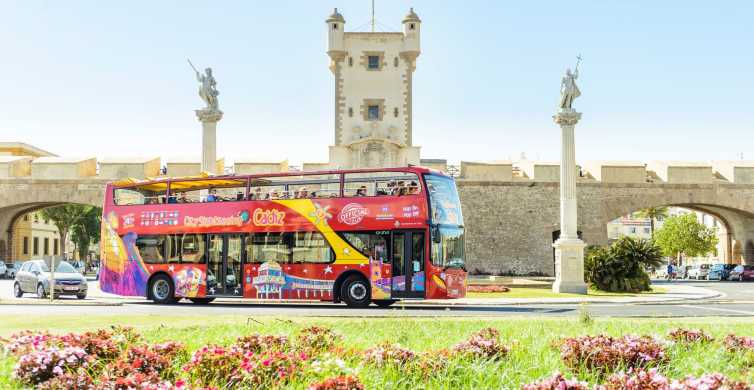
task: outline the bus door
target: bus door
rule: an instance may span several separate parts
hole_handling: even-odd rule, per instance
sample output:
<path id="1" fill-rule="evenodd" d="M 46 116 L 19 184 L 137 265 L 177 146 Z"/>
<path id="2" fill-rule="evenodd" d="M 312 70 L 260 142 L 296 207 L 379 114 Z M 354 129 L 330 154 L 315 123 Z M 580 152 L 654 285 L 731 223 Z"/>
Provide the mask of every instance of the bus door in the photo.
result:
<path id="1" fill-rule="evenodd" d="M 425 295 L 425 236 L 424 231 L 415 231 L 394 231 L 392 235 L 392 277 L 391 294 L 392 298 L 423 298 Z"/>
<path id="2" fill-rule="evenodd" d="M 242 236 L 237 234 L 210 234 L 208 246 L 209 251 L 207 273 L 207 295 L 215 296 L 219 295 L 232 296 L 242 296 L 243 292 L 242 281 Z"/>

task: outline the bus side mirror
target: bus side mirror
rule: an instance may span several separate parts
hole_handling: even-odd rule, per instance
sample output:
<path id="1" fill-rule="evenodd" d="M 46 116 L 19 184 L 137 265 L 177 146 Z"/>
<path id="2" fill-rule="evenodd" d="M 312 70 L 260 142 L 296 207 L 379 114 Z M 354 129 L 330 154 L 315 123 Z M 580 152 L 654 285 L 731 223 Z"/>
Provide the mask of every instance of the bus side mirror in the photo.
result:
<path id="1" fill-rule="evenodd" d="M 439 229 L 437 226 L 433 226 L 430 231 L 431 232 L 431 236 L 432 242 L 437 243 L 441 243 L 441 241 Z"/>

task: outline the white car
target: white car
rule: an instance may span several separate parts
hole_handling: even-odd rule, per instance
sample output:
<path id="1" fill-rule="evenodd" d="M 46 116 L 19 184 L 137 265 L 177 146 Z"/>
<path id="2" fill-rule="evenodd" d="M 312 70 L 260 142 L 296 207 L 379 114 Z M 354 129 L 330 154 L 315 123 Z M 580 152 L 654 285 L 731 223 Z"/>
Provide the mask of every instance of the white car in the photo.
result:
<path id="1" fill-rule="evenodd" d="M 688 279 L 695 279 L 699 280 L 703 279 L 707 279 L 709 272 L 710 264 L 701 264 L 699 265 L 695 265 L 690 268 L 687 275 Z"/>
<path id="2" fill-rule="evenodd" d="M 0 262 L 0 278 L 7 277 L 7 267 L 5 263 L 1 261 Z"/>

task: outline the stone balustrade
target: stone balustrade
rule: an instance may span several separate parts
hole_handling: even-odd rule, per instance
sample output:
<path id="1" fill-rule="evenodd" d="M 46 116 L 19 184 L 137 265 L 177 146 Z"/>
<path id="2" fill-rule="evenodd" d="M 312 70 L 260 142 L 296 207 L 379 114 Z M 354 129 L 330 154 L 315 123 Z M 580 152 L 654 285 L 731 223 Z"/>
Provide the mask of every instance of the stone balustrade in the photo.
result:
<path id="1" fill-rule="evenodd" d="M 167 169 L 166 175 L 175 177 L 199 175 L 201 171 L 201 162 L 193 159 L 174 159 L 162 160 L 158 157 L 120 158 L 106 158 L 98 161 L 93 157 L 85 158 L 10 156 L 0 156 L 0 179 L 15 178 L 31 178 L 37 180 L 56 180 L 99 179 L 112 180 L 129 177 L 141 179 L 163 175 L 162 166 Z M 724 183 L 744 185 L 754 185 L 754 161 L 719 161 L 703 162 L 653 161 L 645 164 L 639 161 L 585 161 L 581 166 L 577 182 L 626 183 L 707 184 Z M 463 180 L 514 182 L 524 181 L 543 182 L 559 182 L 559 162 L 528 160 L 514 162 L 505 161 L 491 162 L 461 161 L 459 178 Z M 233 167 L 234 174 L 257 174 L 287 172 L 291 170 L 288 160 L 278 161 L 252 161 L 236 160 Z M 423 159 L 421 165 L 448 173 L 452 166 L 445 159 Z M 307 172 L 330 169 L 329 163 L 303 163 L 302 170 Z M 224 172 L 225 159 L 217 159 L 217 172 Z"/>

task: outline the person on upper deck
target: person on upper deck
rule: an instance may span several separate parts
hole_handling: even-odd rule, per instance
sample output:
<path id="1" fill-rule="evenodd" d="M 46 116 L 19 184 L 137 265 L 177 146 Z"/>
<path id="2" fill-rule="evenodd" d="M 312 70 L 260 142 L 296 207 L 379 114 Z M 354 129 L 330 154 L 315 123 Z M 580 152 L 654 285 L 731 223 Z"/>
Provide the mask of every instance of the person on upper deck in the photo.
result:
<path id="1" fill-rule="evenodd" d="M 367 187 L 363 185 L 362 184 L 357 190 L 354 196 L 361 197 L 367 196 Z"/>

